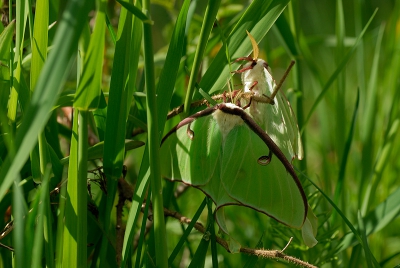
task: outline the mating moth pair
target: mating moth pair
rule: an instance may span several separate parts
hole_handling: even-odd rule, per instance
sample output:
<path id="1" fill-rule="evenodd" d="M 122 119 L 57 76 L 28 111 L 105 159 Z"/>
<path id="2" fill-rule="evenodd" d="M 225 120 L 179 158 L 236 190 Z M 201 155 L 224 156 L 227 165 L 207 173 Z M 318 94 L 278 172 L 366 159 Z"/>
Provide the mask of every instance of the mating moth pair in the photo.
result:
<path id="1" fill-rule="evenodd" d="M 214 201 L 216 206 L 215 217 L 222 231 L 228 233 L 223 212 L 225 206 L 236 205 L 249 207 L 263 213 L 288 226 L 302 230 L 304 242 L 310 247 L 316 245 L 315 234 L 316 226 L 313 215 L 309 208 L 305 193 L 292 165 L 292 160 L 296 158 L 303 159 L 303 150 L 296 120 L 290 105 L 282 91 L 275 91 L 276 85 L 270 73 L 268 65 L 264 60 L 258 59 L 258 47 L 253 37 L 249 34 L 253 47 L 253 57 L 238 58 L 247 62 L 240 70 L 235 72 L 241 73 L 244 92 L 253 92 L 254 96 L 263 97 L 271 97 L 273 104 L 263 103 L 255 101 L 240 100 L 240 106 L 230 103 L 221 103 L 192 115 L 182 121 L 163 138 L 160 152 L 164 165 L 162 171 L 163 176 L 171 180 L 181 181 L 201 190 Z"/>

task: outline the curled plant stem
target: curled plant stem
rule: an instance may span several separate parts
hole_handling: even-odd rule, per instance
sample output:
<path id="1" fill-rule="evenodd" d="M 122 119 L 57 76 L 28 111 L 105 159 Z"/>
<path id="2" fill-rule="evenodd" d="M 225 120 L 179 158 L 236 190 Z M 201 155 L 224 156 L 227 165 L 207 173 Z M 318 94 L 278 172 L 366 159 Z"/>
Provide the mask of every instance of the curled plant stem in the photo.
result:
<path id="1" fill-rule="evenodd" d="M 282 253 L 286 250 L 286 247 L 287 249 L 293 239 L 293 237 L 291 237 L 288 242 L 286 246 L 281 250 L 281 254 Z"/>

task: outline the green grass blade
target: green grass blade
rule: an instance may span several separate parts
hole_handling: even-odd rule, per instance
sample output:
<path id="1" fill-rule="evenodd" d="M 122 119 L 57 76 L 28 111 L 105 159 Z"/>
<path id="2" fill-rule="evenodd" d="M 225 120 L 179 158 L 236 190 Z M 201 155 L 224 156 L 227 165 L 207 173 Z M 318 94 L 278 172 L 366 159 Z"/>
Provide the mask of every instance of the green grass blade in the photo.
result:
<path id="1" fill-rule="evenodd" d="M 168 264 L 170 267 L 181 249 L 187 238 L 191 232 L 194 226 L 204 209 L 207 204 L 207 198 L 204 198 L 203 202 L 201 204 L 195 214 L 191 220 L 190 224 L 189 224 L 184 233 L 181 237 L 178 243 L 175 247 L 173 251 L 169 257 L 168 262 Z"/>
<path id="2" fill-rule="evenodd" d="M 164 68 L 160 75 L 157 91 L 158 96 L 157 101 L 158 112 L 159 114 L 158 119 L 159 139 L 160 139 L 165 125 L 166 117 L 169 107 L 176 78 L 183 49 L 187 14 L 190 1 L 185 0 L 177 19 L 166 58 Z M 135 191 L 137 198 L 133 200 L 128 219 L 125 232 L 123 249 L 122 253 L 123 257 L 121 267 L 125 265 L 128 257 L 127 254 L 130 250 L 131 243 L 133 238 L 133 228 L 140 210 L 140 206 L 143 200 L 143 192 L 148 182 L 149 171 L 148 169 L 149 163 L 148 146 L 146 146 L 138 177 L 137 187 L 136 187 Z"/>
<path id="3" fill-rule="evenodd" d="M 360 94 L 358 89 L 357 93 L 357 97 L 351 123 L 349 132 L 346 140 L 345 147 L 343 151 L 343 155 L 341 159 L 340 170 L 339 168 L 338 179 L 336 185 L 334 196 L 334 200 L 335 204 L 339 204 L 340 202 L 340 198 L 343 197 L 343 192 L 342 192 L 344 184 L 345 178 L 346 165 L 347 165 L 349 153 L 351 148 L 356 121 L 357 113 L 359 105 Z M 332 216 L 332 223 L 336 222 L 336 214 L 335 214 L 333 215 Z"/>
<path id="4" fill-rule="evenodd" d="M 36 90 L 32 96 L 31 102 L 24 116 L 22 123 L 18 130 L 15 140 L 15 144 L 17 149 L 15 157 L 8 156 L 1 167 L 0 173 L 0 177 L 4 179 L 0 187 L 0 200 L 2 200 L 6 192 L 11 185 L 15 177 L 22 167 L 36 143 L 37 136 L 41 132 L 45 125 L 47 120 L 51 114 L 50 112 L 57 98 L 58 93 L 64 82 L 77 45 L 82 23 L 85 20 L 89 3 L 85 1 L 73 0 L 67 3 L 68 5 L 58 27 L 54 42 L 54 53 L 51 53 L 42 71 L 36 86 Z"/>
<path id="5" fill-rule="evenodd" d="M 364 226 L 364 224 L 361 213 L 359 210 L 357 215 L 358 217 L 358 222 L 359 230 L 361 234 L 363 248 L 364 250 L 367 267 L 370 268 L 374 267 L 372 263 L 373 256 L 370 251 L 368 244 L 367 238 Z M 375 266 L 378 267 L 379 267 L 379 265 Z M 375 261 L 376 263 L 376 260 Z"/>
<path id="6" fill-rule="evenodd" d="M 217 0 L 218 1 L 209 1 L 206 10 L 205 15 L 200 34 L 199 39 L 199 43 L 196 50 L 192 67 L 189 81 L 185 99 L 183 116 L 185 117 L 189 116 L 190 106 L 192 99 L 196 81 L 203 57 L 204 52 L 208 41 L 209 36 L 213 26 L 214 22 L 216 19 L 217 12 L 221 1 Z"/>
<path id="7" fill-rule="evenodd" d="M 64 219 L 66 203 L 67 195 L 67 189 L 66 185 L 63 185 L 60 190 L 59 201 L 59 208 L 58 206 L 59 213 L 57 219 L 56 243 L 55 248 L 55 267 L 60 268 L 64 267 L 63 266 L 63 259 L 64 231 Z M 67 179 L 67 172 L 64 172 L 61 182 L 65 182 Z M 64 171 L 67 171 L 67 168 L 65 166 Z"/>
<path id="8" fill-rule="evenodd" d="M 103 62 L 105 31 L 105 1 L 100 1 L 96 17 L 95 26 L 90 41 L 88 49 L 85 52 L 81 51 L 84 55 L 83 70 L 75 96 L 74 107 L 80 110 L 92 110 L 97 108 L 99 104 L 102 81 Z"/>
<path id="9" fill-rule="evenodd" d="M 129 69 L 130 65 L 128 59 L 131 52 L 131 48 L 130 44 L 131 40 L 132 24 L 132 17 L 126 10 L 122 9 L 120 17 L 117 43 L 115 49 L 115 53 L 112 73 L 110 85 L 110 90 L 107 110 L 106 129 L 104 147 L 104 170 L 108 178 L 115 180 L 120 177 L 122 170 L 122 164 L 124 156 L 124 149 L 125 131 L 127 108 L 126 100 L 128 96 L 126 83 L 127 83 Z"/>
<path id="10" fill-rule="evenodd" d="M 28 7 L 28 0 L 19 1 L 16 5 L 16 21 L 18 22 L 16 25 L 16 36 L 14 61 L 16 64 L 15 70 L 11 69 L 13 73 L 12 82 L 12 86 L 8 104 L 8 117 L 11 122 L 15 123 L 17 110 L 18 98 L 24 99 L 27 96 L 19 96 L 22 82 L 20 81 L 25 78 L 22 75 L 22 65 L 23 43 L 25 30 L 26 26 Z"/>
<path id="11" fill-rule="evenodd" d="M 32 52 L 31 68 L 30 79 L 31 77 L 30 85 L 32 91 L 35 87 L 41 71 L 45 62 L 47 58 L 48 35 L 49 13 L 49 4 L 48 0 L 40 0 L 36 2 L 36 8 L 35 21 L 33 29 Z"/>
<path id="12" fill-rule="evenodd" d="M 323 192 L 321 188 L 320 188 L 309 178 L 303 174 L 306 179 L 319 191 L 330 204 L 341 217 L 345 223 L 350 229 L 360 244 L 361 242 L 362 244 L 362 240 L 360 236 L 355 228 L 340 209 L 339 208 L 328 196 L 327 194 Z"/>
<path id="13" fill-rule="evenodd" d="M 26 219 L 28 215 L 28 210 L 27 205 L 25 202 L 21 186 L 19 186 L 20 178 L 18 174 L 13 186 L 13 217 L 15 222 L 20 222 L 15 227 L 13 231 L 14 253 L 25 257 L 21 258 L 16 258 L 14 262 L 16 268 L 23 268 L 29 266 L 30 262 L 31 251 L 27 250 L 26 247 L 30 245 L 25 241 L 27 235 L 31 236 L 34 234 L 29 234 L 25 235 L 25 227 Z"/>
<path id="14" fill-rule="evenodd" d="M 0 35 L 0 59 L 6 61 L 10 60 L 10 49 L 12 42 L 13 35 L 15 30 L 15 20 L 11 22 L 10 23 L 10 24 L 4 29 Z"/>
<path id="15" fill-rule="evenodd" d="M 205 267 L 205 262 L 206 256 L 211 239 L 210 238 L 210 232 L 211 224 L 209 224 L 207 228 L 207 230 L 200 241 L 199 245 L 197 248 L 193 258 L 191 261 L 190 265 L 187 267 L 192 268 L 201 268 Z"/>
<path id="16" fill-rule="evenodd" d="M 99 140 L 102 142 L 104 141 L 104 137 L 106 129 L 107 108 L 107 105 L 103 92 L 101 91 L 99 107 L 94 112 L 93 110 L 93 115 L 97 130 Z M 90 156 L 90 154 L 87 155 Z"/>
<path id="17" fill-rule="evenodd" d="M 37 217 L 36 226 L 33 243 L 32 254 L 32 262 L 31 267 L 40 267 L 42 260 L 42 255 L 44 240 L 44 228 L 46 219 L 50 214 L 46 212 L 47 208 L 47 204 L 46 200 L 49 194 L 48 188 L 49 184 L 51 169 L 50 164 L 46 169 L 40 189 L 40 195 L 37 196 L 38 199 L 40 199 L 37 210 Z"/>
<path id="18" fill-rule="evenodd" d="M 77 223 L 78 219 L 78 191 L 79 187 L 78 176 L 78 131 L 78 116 L 76 111 L 73 118 L 72 134 L 71 138 L 70 155 L 70 159 L 69 163 L 68 172 L 67 195 L 66 194 L 67 202 L 65 208 L 65 219 L 63 241 L 63 253 L 62 257 L 63 259 L 62 264 L 68 267 L 74 267 L 78 265 L 78 242 L 78 227 Z"/>
<path id="19" fill-rule="evenodd" d="M 44 247 L 45 252 L 44 257 L 45 255 L 46 265 L 47 267 L 51 268 L 55 267 L 55 259 L 54 261 L 55 253 L 54 244 L 53 223 L 53 216 L 51 208 L 50 198 L 49 191 L 47 191 L 45 197 L 44 204 L 45 208 L 45 212 L 44 217 L 45 215 L 44 224 L 44 235 L 45 249 Z"/>
<path id="20" fill-rule="evenodd" d="M 79 118 L 78 137 L 78 165 L 77 188 L 73 189 L 77 192 L 77 221 L 74 223 L 78 225 L 77 231 L 78 255 L 78 267 L 82 267 L 86 266 L 87 262 L 87 151 L 88 143 L 87 145 L 88 137 L 88 111 L 79 111 L 78 120 Z"/>
<path id="21" fill-rule="evenodd" d="M 161 131 L 160 138 L 161 140 L 162 133 L 166 120 L 166 116 L 168 112 L 174 88 L 178 73 L 180 63 L 184 49 L 185 41 L 185 32 L 187 21 L 186 21 L 190 3 L 190 1 L 186 0 L 183 4 L 178 17 L 176 21 L 173 33 L 170 41 L 168 50 L 162 72 L 161 72 L 157 86 L 157 107 L 159 107 L 159 113 L 158 122 L 159 130 Z"/>
<path id="22" fill-rule="evenodd" d="M 370 235 L 378 232 L 394 221 L 395 218 L 397 218 L 400 212 L 400 187 L 398 187 L 388 198 L 383 201 L 366 215 L 363 219 L 364 224 L 364 228 L 367 235 Z M 335 250 L 335 254 L 347 249 L 352 245 L 358 242 L 355 238 L 353 233 L 349 233 L 343 237 L 342 241 L 336 246 Z"/>
<path id="23" fill-rule="evenodd" d="M 146 231 L 145 232 L 146 226 L 146 222 L 147 222 L 149 206 L 151 202 L 146 202 L 145 208 L 143 212 L 143 217 L 141 226 L 140 231 L 140 236 L 137 248 L 136 255 L 135 268 L 140 268 L 141 259 L 142 255 L 142 251 L 144 243 Z M 149 198 L 150 201 L 150 195 L 148 198 Z"/>
<path id="24" fill-rule="evenodd" d="M 154 232 L 155 244 L 164 249 L 167 249 L 165 221 L 164 217 L 161 176 L 159 151 L 160 143 L 160 137 L 158 122 L 158 112 L 156 94 L 154 62 L 152 28 L 151 24 L 143 24 L 144 50 L 144 54 L 145 66 L 144 66 L 147 96 L 146 101 L 147 114 L 148 134 L 149 167 L 150 171 L 150 183 L 152 195 L 152 199 L 154 219 Z M 156 261 L 157 267 L 167 267 L 167 250 L 156 250 Z M 143 9 L 150 17 L 150 0 L 145 0 L 143 3 Z"/>
<path id="25" fill-rule="evenodd" d="M 360 133 L 362 144 L 362 151 L 363 151 L 361 163 L 362 163 L 362 170 L 361 177 L 364 178 L 369 177 L 374 167 L 374 152 L 376 148 L 374 141 L 374 136 L 377 117 L 378 103 L 377 103 L 380 80 L 378 76 L 379 68 L 379 62 L 381 51 L 381 46 L 385 27 L 382 25 L 379 30 L 374 53 L 374 58 L 371 67 L 371 72 L 369 82 L 366 90 L 364 114 L 361 121 Z M 359 189 L 360 193 L 365 193 L 365 189 L 367 188 L 367 184 L 360 184 Z M 359 203 L 361 204 L 362 195 L 359 196 Z M 365 213 L 367 211 L 361 210 Z"/>
<path id="26" fill-rule="evenodd" d="M 131 13 L 138 18 L 144 23 L 154 24 L 152 22 L 147 15 L 142 12 L 139 8 L 128 2 L 120 1 L 122 0 L 117 0 L 118 4 L 119 3 Z"/>
<path id="27" fill-rule="evenodd" d="M 212 211 L 212 208 L 213 202 L 211 198 L 207 198 L 208 217 L 208 221 L 210 226 L 209 230 L 210 230 L 211 247 L 212 259 L 213 268 L 218 268 L 218 254 L 217 250 L 216 241 L 215 226 L 214 215 Z"/>
<path id="28" fill-rule="evenodd" d="M 389 132 L 387 136 L 385 137 L 383 145 L 378 158 L 374 167 L 374 172 L 372 177 L 369 182 L 368 187 L 365 194 L 362 206 L 362 212 L 366 213 L 368 211 L 369 207 L 372 202 L 376 188 L 382 176 L 385 167 L 386 167 L 391 155 L 395 141 L 396 135 L 400 126 L 400 119 L 396 119 L 393 123 L 388 126 Z M 394 105 L 397 102 L 393 102 Z"/>
<path id="29" fill-rule="evenodd" d="M 139 51 L 139 46 L 136 42 L 140 42 L 140 37 L 133 39 L 133 34 L 141 25 L 140 21 L 136 19 L 125 9 L 121 9 L 113 67 L 110 86 L 110 91 L 107 111 L 106 128 L 104 146 L 104 154 L 103 159 L 104 171 L 108 180 L 107 186 L 108 194 L 107 201 L 103 218 L 104 229 L 108 235 L 109 230 L 111 211 L 113 207 L 117 180 L 121 175 L 125 151 L 125 133 L 127 117 L 132 96 L 134 80 L 137 75 L 132 73 L 136 70 Z M 107 236 L 103 236 L 100 254 L 100 264 L 105 266 L 107 249 L 109 242 Z"/>
<path id="30" fill-rule="evenodd" d="M 363 30 L 357 38 L 356 42 L 354 44 L 350 50 L 343 58 L 334 72 L 330 77 L 322 90 L 314 102 L 304 122 L 302 129 L 303 132 L 303 130 L 307 124 L 311 116 L 315 110 L 318 105 L 321 101 L 326 93 L 329 89 L 332 84 L 336 79 L 343 69 L 351 57 L 358 45 L 360 41 L 363 37 L 366 31 L 371 23 L 377 12 L 377 8 L 365 26 Z"/>
<path id="31" fill-rule="evenodd" d="M 258 256 L 249 256 L 247 261 L 243 268 L 250 268 L 255 267 L 259 259 Z M 262 241 L 265 234 L 265 231 L 264 231 L 259 240 L 255 248 L 263 248 L 263 241 Z"/>

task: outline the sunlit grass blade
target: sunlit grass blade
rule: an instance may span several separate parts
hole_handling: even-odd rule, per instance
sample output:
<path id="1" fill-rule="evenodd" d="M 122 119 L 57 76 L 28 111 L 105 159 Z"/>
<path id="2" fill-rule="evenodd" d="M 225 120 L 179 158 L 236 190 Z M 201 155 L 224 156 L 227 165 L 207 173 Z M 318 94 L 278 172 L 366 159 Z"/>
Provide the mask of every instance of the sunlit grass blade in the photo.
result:
<path id="1" fill-rule="evenodd" d="M 15 123 L 16 118 L 17 106 L 19 97 L 22 100 L 27 98 L 27 96 L 19 96 L 20 92 L 20 88 L 22 83 L 21 80 L 25 78 L 22 75 L 22 64 L 23 44 L 26 25 L 27 19 L 28 5 L 28 1 L 19 1 L 16 5 L 16 21 L 18 22 L 16 25 L 15 50 L 14 61 L 16 64 L 15 70 L 11 69 L 13 73 L 12 78 L 12 86 L 10 95 L 8 103 L 8 117 L 11 122 Z"/>
<path id="2" fill-rule="evenodd" d="M 100 99 L 100 94 L 102 83 L 103 57 L 104 52 L 105 26 L 105 1 L 100 1 L 97 11 L 96 19 L 94 28 L 87 51 L 81 51 L 83 58 L 82 75 L 79 80 L 79 84 L 75 94 L 74 107 L 80 110 L 93 110 L 98 107 Z"/>
<path id="3" fill-rule="evenodd" d="M 3 182 L 0 187 L 0 200 L 2 200 L 6 192 L 11 185 L 16 175 L 21 169 L 29 155 L 29 153 L 35 145 L 38 134 L 42 131 L 50 114 L 52 107 L 56 101 L 58 93 L 64 82 L 74 55 L 80 32 L 80 26 L 86 18 L 87 10 L 89 3 L 85 1 L 74 0 L 69 2 L 64 13 L 63 17 L 58 26 L 57 33 L 54 40 L 54 49 L 55 53 L 51 53 L 42 70 L 29 106 L 24 115 L 22 123 L 16 135 L 15 144 L 17 149 L 15 157 L 9 155 L 5 160 L 0 171 L 0 177 L 4 178 Z M 74 17 L 69 15 L 74 13 Z"/>
<path id="4" fill-rule="evenodd" d="M 78 227 L 77 223 L 78 219 L 77 217 L 78 209 L 78 191 L 79 187 L 78 176 L 78 116 L 77 111 L 73 117 L 73 121 L 70 151 L 70 159 L 68 169 L 68 176 L 67 193 L 66 197 L 68 201 L 65 207 L 65 222 L 63 236 L 63 246 L 62 261 L 63 265 L 70 266 L 70 267 L 78 265 L 78 249 L 82 249 L 78 247 Z"/>
<path id="5" fill-rule="evenodd" d="M 218 1 L 209 1 L 206 10 L 205 15 L 200 34 L 199 39 L 199 43 L 196 50 L 192 67 L 185 99 L 183 116 L 188 116 L 190 109 L 190 104 L 192 100 L 194 88 L 195 88 L 196 79 L 198 76 L 198 72 L 200 68 L 204 53 L 213 24 L 216 19 L 216 15 L 221 1 L 217 0 Z"/>
<path id="6" fill-rule="evenodd" d="M 37 1 L 37 11 L 35 15 L 35 23 L 33 28 L 32 45 L 32 55 L 30 80 L 30 88 L 32 92 L 35 87 L 38 79 L 43 67 L 44 63 L 47 58 L 48 35 L 49 13 L 49 4 L 47 0 Z M 38 142 L 39 162 L 40 172 L 35 177 L 37 182 L 41 180 L 41 176 L 44 174 L 46 167 L 50 162 L 50 157 L 48 149 L 48 146 L 44 132 L 41 132 L 38 136 Z M 31 159 L 35 157 L 35 154 L 31 155 Z M 34 164 L 32 167 L 34 168 Z"/>
<path id="7" fill-rule="evenodd" d="M 10 49 L 12 42 L 13 35 L 15 28 L 15 20 L 12 20 L 2 32 L 0 35 L 0 59 L 6 61 L 8 61 L 10 58 Z M 3 67 L 4 66 L 0 67 L 3 68 Z"/>

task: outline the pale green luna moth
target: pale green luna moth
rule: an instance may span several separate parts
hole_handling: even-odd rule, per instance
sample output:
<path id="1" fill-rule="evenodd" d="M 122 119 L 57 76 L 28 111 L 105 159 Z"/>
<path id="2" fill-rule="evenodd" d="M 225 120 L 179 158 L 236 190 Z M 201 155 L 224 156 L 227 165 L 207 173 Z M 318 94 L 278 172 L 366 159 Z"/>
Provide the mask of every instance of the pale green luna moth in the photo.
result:
<path id="1" fill-rule="evenodd" d="M 221 212 L 222 207 L 230 205 L 247 206 L 263 213 L 290 227 L 301 229 L 306 219 L 308 207 L 307 200 L 298 178 L 291 164 L 276 144 L 262 128 L 256 124 L 252 117 L 241 108 L 231 103 L 223 103 L 199 112 L 183 120 L 162 139 L 161 154 L 163 161 L 162 175 L 171 180 L 184 182 L 201 190 L 213 200 L 216 205 L 216 219 L 221 228 L 227 233 Z"/>

